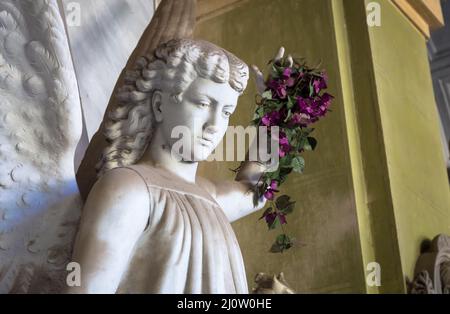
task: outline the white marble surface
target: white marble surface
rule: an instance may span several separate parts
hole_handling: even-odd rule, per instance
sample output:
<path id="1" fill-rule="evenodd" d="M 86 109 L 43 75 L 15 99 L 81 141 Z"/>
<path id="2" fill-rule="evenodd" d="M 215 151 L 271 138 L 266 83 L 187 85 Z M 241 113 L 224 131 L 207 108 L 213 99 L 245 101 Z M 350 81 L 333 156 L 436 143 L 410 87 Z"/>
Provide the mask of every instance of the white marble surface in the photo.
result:
<path id="1" fill-rule="evenodd" d="M 64 26 L 56 0 L 1 0 L 0 5 L 0 293 L 55 292 L 64 282 L 66 262 L 69 258 L 75 230 L 80 214 L 81 200 L 75 180 L 74 165 L 74 154 L 81 135 L 82 124 L 81 109 L 77 85 Z"/>
<path id="2" fill-rule="evenodd" d="M 66 17 L 74 13 L 69 4 L 75 2 L 79 4 L 80 12 L 80 26 L 74 26 L 66 25 L 74 64 L 79 86 L 80 94 L 88 138 L 90 140 L 97 130 L 101 122 L 115 84 L 118 77 L 146 27 L 150 21 L 154 11 L 154 5 L 153 0 L 61 0 L 65 10 Z"/>

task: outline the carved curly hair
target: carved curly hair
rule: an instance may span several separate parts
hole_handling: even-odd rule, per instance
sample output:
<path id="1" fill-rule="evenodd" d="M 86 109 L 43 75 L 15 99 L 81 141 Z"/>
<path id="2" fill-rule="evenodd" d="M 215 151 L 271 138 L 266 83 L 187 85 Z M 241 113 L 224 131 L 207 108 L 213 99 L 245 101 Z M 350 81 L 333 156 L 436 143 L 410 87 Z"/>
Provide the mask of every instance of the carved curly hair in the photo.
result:
<path id="1" fill-rule="evenodd" d="M 135 70 L 126 72 L 124 85 L 117 92 L 118 107 L 107 114 L 108 119 L 105 123 L 104 134 L 109 144 L 104 150 L 100 159 L 96 166 L 97 176 L 101 176 L 106 171 L 118 167 L 134 164 L 141 158 L 151 140 L 155 124 L 151 106 L 152 95 L 154 90 L 169 91 L 177 104 L 181 102 L 183 93 L 198 76 L 219 83 L 228 82 L 233 89 L 242 94 L 246 87 L 249 76 L 248 66 L 234 55 L 219 47 L 206 41 L 186 39 L 175 39 L 161 45 L 156 49 L 151 61 L 145 57 L 139 58 L 136 63 Z"/>

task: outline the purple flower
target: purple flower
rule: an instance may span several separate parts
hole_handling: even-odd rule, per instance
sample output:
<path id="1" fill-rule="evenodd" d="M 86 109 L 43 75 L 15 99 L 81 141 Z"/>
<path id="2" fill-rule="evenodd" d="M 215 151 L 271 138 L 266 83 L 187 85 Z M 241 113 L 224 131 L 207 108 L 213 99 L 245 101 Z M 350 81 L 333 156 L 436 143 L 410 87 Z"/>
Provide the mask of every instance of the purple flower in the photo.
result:
<path id="1" fill-rule="evenodd" d="M 278 212 L 271 212 L 273 213 L 269 213 L 264 217 L 267 224 L 270 226 L 272 225 L 277 217 L 277 215 L 281 224 L 287 224 L 286 217 L 287 216 L 283 213 Z"/>
<path id="2" fill-rule="evenodd" d="M 325 114 L 327 113 L 328 109 L 331 104 L 331 102 L 334 97 L 327 93 L 324 93 L 319 99 L 315 101 L 316 107 L 316 115 L 321 117 L 326 115 Z"/>
<path id="3" fill-rule="evenodd" d="M 278 98 L 282 99 L 286 98 L 287 94 L 286 87 L 288 86 L 282 82 L 273 79 L 269 81 L 270 82 L 266 85 L 273 91 L 274 91 L 276 96 L 278 96 Z"/>
<path id="4" fill-rule="evenodd" d="M 311 98 L 306 98 L 298 97 L 297 99 L 298 109 L 300 113 L 305 115 L 304 117 L 308 116 L 309 118 L 304 121 L 307 124 L 315 122 L 321 117 L 323 117 L 327 112 L 332 100 L 334 97 L 327 93 L 324 93 L 321 97 Z"/>
<path id="5" fill-rule="evenodd" d="M 270 121 L 269 115 L 267 114 L 265 114 L 262 118 L 261 123 L 262 121 L 262 124 L 266 126 L 270 126 L 271 122 Z"/>
<path id="6" fill-rule="evenodd" d="M 282 74 L 284 78 L 289 78 L 291 76 L 292 72 L 292 68 L 288 67 L 289 68 L 285 68 L 283 71 L 283 74 Z"/>
<path id="7" fill-rule="evenodd" d="M 287 137 L 284 137 L 280 138 L 280 142 L 279 140 L 280 145 L 288 145 L 289 143 Z"/>
<path id="8" fill-rule="evenodd" d="M 331 104 L 332 99 L 333 99 L 335 98 L 331 95 L 327 93 L 324 93 L 321 98 L 322 101 L 324 105 L 328 108 Z"/>
<path id="9" fill-rule="evenodd" d="M 323 73 L 323 76 L 319 78 L 314 80 L 313 82 L 313 86 L 316 94 L 318 94 L 322 89 L 326 89 L 327 87 L 327 82 L 328 78 L 326 73 Z"/>
<path id="10" fill-rule="evenodd" d="M 280 147 L 279 148 L 279 157 L 283 157 L 288 153 L 290 152 L 292 147 L 291 146 L 284 132 L 280 133 L 279 142 Z"/>
<path id="11" fill-rule="evenodd" d="M 295 84 L 295 78 L 291 77 L 293 69 L 291 68 L 285 68 L 283 71 L 281 78 L 274 79 L 270 79 L 267 84 L 268 88 L 269 88 L 274 92 L 273 95 L 274 95 L 280 99 L 285 99 L 287 95 L 287 88 L 289 87 L 293 87 Z"/>
<path id="12" fill-rule="evenodd" d="M 311 103 L 310 99 L 306 99 L 301 97 L 297 97 L 297 102 L 300 112 L 305 114 L 309 115 L 313 114 L 314 111 L 311 105 Z"/>
<path id="13" fill-rule="evenodd" d="M 268 225 L 271 226 L 275 220 L 277 216 L 277 214 L 275 213 L 270 213 L 265 216 L 265 219 Z"/>
<path id="14" fill-rule="evenodd" d="M 281 224 L 285 224 L 287 223 L 285 214 L 281 213 L 278 213 L 279 220 Z"/>
<path id="15" fill-rule="evenodd" d="M 277 125 L 280 121 L 281 117 L 280 113 L 277 111 L 273 111 L 269 113 L 267 113 L 263 116 L 261 121 L 263 125 L 271 127 L 269 126 L 272 126 Z"/>
<path id="16" fill-rule="evenodd" d="M 277 215 L 281 224 L 285 224 L 287 223 L 285 214 L 281 213 L 277 213 L 273 212 L 268 214 L 265 216 L 265 219 L 268 225 L 271 226 L 274 222 L 277 217 Z"/>
<path id="17" fill-rule="evenodd" d="M 291 87 L 295 85 L 295 82 L 294 78 L 291 77 L 287 79 L 286 78 L 285 83 L 287 87 Z"/>
<path id="18" fill-rule="evenodd" d="M 290 124 L 294 126 L 297 125 L 306 126 L 310 118 L 310 116 L 306 114 L 302 113 L 294 113 L 291 118 L 290 122 L 291 122 Z"/>
<path id="19" fill-rule="evenodd" d="M 279 183 L 275 180 L 272 180 L 269 186 L 266 191 L 265 190 L 264 197 L 268 200 L 273 200 L 275 192 L 280 192 L 277 190 L 278 184 Z M 266 219 L 267 221 L 267 217 L 266 215 Z"/>

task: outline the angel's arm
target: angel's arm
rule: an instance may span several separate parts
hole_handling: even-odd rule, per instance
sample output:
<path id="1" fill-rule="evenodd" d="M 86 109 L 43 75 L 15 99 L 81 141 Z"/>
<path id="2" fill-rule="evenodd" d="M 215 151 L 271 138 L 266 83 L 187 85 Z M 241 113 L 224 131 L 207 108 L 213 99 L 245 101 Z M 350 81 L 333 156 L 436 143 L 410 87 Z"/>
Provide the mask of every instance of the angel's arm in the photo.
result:
<path id="1" fill-rule="evenodd" d="M 73 252 L 72 261 L 79 263 L 81 271 L 81 286 L 70 288 L 68 293 L 115 293 L 126 267 L 134 246 L 140 235 L 145 229 L 149 214 L 149 202 L 147 189 L 143 180 L 134 171 L 124 168 L 118 168 L 105 173 L 94 186 L 89 195 L 84 207 L 80 225 Z"/>
<path id="2" fill-rule="evenodd" d="M 272 161 L 268 162 L 252 161 L 249 160 L 249 153 L 247 153 L 246 160 L 240 166 L 236 174 L 235 180 L 226 180 L 218 181 L 199 178 L 199 182 L 215 199 L 225 213 L 229 221 L 232 222 L 252 213 L 264 207 L 266 202 L 264 196 L 258 196 L 258 191 L 263 182 L 262 178 L 263 174 L 271 168 Z M 260 156 L 259 149 L 262 147 L 257 144 L 259 136 L 257 136 L 254 142 L 250 146 L 250 150 L 256 149 L 258 158 Z"/>
<path id="3" fill-rule="evenodd" d="M 267 168 L 262 164 L 258 162 L 246 161 L 241 166 L 237 174 L 235 181 L 228 180 L 217 182 L 212 181 L 201 178 L 199 183 L 212 195 L 224 211 L 230 222 L 232 222 L 252 213 L 264 207 L 265 203 L 265 198 L 256 199 L 255 193 L 255 188 L 261 176 Z"/>

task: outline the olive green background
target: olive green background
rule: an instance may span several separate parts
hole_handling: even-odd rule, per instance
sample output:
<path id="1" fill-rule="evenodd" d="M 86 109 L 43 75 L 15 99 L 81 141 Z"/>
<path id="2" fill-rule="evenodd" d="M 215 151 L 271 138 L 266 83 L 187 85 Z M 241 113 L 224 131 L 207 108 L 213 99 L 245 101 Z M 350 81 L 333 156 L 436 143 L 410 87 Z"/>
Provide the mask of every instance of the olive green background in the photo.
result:
<path id="1" fill-rule="evenodd" d="M 418 256 L 421 241 L 442 232 L 449 233 L 450 219 L 450 195 L 439 136 L 437 111 L 434 101 L 424 39 L 390 2 L 382 0 L 382 27 L 370 28 L 366 25 L 365 4 L 363 0 L 249 0 L 232 10 L 199 23 L 196 28 L 195 37 L 210 41 L 234 53 L 248 64 L 256 64 L 262 69 L 282 45 L 287 52 L 305 57 L 312 66 L 320 62 L 329 75 L 329 92 L 335 96 L 331 113 L 316 125 L 315 136 L 319 142 L 315 152 L 305 152 L 306 167 L 304 175 L 292 174 L 280 191 L 290 195 L 298 202 L 294 213 L 288 216 L 287 232 L 296 238 L 300 245 L 281 254 L 267 252 L 279 230 L 268 231 L 264 222 L 258 221 L 261 211 L 233 223 L 243 254 L 250 289 L 254 286 L 254 277 L 258 272 L 277 273 L 283 271 L 288 282 L 298 292 L 327 293 L 405 292 L 405 276 L 412 277 L 415 260 Z M 248 126 L 255 108 L 255 85 L 252 77 L 245 93 L 240 99 L 238 107 L 229 124 Z M 238 162 L 204 162 L 200 167 L 200 175 L 211 178 L 234 178 L 234 174 L 228 169 L 237 167 Z M 372 261 L 381 264 L 381 287 L 366 287 L 366 265 Z"/>
<path id="2" fill-rule="evenodd" d="M 415 261 L 422 241 L 439 233 L 450 233 L 450 198 L 448 181 L 445 167 L 439 127 L 437 107 L 435 103 L 425 41 L 421 33 L 412 27 L 409 21 L 387 1 L 379 1 L 382 6 L 383 18 L 382 28 L 369 28 L 370 42 L 372 49 L 373 67 L 381 120 L 389 178 L 402 266 L 404 274 L 409 275 L 413 273 Z"/>

